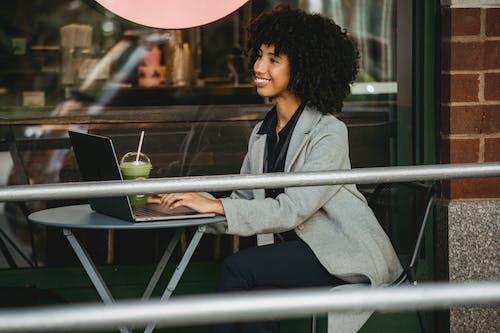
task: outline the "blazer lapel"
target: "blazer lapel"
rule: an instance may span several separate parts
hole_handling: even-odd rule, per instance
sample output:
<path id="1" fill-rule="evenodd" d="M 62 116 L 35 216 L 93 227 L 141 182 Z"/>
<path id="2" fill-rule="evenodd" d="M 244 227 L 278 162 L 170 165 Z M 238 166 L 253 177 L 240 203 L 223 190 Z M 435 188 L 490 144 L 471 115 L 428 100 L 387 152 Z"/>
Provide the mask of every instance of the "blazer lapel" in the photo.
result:
<path id="1" fill-rule="evenodd" d="M 258 134 L 253 144 L 252 151 L 252 161 L 255 161 L 255 163 L 252 167 L 251 174 L 263 174 L 264 159 L 264 155 L 266 146 L 266 135 Z M 265 196 L 265 189 L 254 189 L 254 198 L 259 199 L 263 199 Z"/>
<path id="2" fill-rule="evenodd" d="M 298 156 L 302 150 L 308 140 L 310 131 L 311 131 L 320 119 L 322 115 L 319 111 L 306 105 L 293 131 L 289 146 L 285 163 L 285 172 L 290 172 Z"/>
<path id="3" fill-rule="evenodd" d="M 251 171 L 254 174 L 259 174 L 263 173 L 264 157 L 266 146 L 266 139 L 267 135 L 263 134 L 257 134 L 257 136 L 254 142 L 252 152 L 252 160 L 255 161 L 255 169 Z"/>

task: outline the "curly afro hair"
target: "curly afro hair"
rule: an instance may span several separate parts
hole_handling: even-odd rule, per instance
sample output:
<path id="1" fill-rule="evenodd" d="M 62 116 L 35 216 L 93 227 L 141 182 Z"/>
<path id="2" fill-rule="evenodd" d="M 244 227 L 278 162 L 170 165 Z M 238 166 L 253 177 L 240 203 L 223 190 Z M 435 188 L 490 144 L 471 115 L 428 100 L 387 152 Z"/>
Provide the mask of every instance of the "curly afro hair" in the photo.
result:
<path id="1" fill-rule="evenodd" d="M 350 92 L 350 84 L 355 78 L 359 68 L 358 63 L 359 54 L 354 42 L 349 38 L 346 31 L 342 29 L 330 19 L 318 14 L 310 14 L 298 9 L 294 9 L 285 5 L 279 5 L 272 10 L 261 14 L 252 20 L 248 28 L 248 41 L 246 52 L 249 58 L 249 67 L 251 71 L 257 59 L 261 45 L 274 45 L 276 55 L 283 54 L 288 56 L 290 64 L 290 81 L 288 86 L 289 90 L 304 101 L 314 106 L 323 114 L 341 111 L 344 99 Z"/>

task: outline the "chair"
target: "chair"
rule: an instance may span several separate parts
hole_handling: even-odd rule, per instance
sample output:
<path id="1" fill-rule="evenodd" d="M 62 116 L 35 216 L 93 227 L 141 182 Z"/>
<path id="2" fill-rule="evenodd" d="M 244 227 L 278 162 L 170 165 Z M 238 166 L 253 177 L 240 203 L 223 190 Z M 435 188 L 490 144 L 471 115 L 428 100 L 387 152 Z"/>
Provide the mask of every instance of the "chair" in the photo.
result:
<path id="1" fill-rule="evenodd" d="M 30 267 L 35 267 L 31 260 L 27 257 L 15 243 L 5 232 L 5 231 L 0 228 L 0 250 L 10 268 L 17 268 L 18 266 L 13 256 L 9 250 L 5 241 L 9 244 L 14 251 L 23 259 L 27 262 Z"/>
<path id="2" fill-rule="evenodd" d="M 409 255 L 408 259 L 402 262 L 403 272 L 391 285 L 397 286 L 407 282 L 416 286 L 417 282 L 416 276 L 418 260 L 421 249 L 425 231 L 434 202 L 435 193 L 435 189 L 434 185 L 429 185 L 419 182 L 401 182 L 397 183 L 382 183 L 377 185 L 371 194 L 367 195 L 368 199 L 368 203 L 376 215 L 379 222 L 391 240 L 396 251 L 400 255 L 407 252 Z M 423 314 L 417 310 L 418 319 L 421 332 L 425 333 L 427 328 Z M 312 316 L 311 333 L 316 333 L 316 316 Z"/>
<path id="3" fill-rule="evenodd" d="M 435 184 L 429 185 L 419 182 L 401 182 L 399 183 L 382 183 L 377 185 L 373 193 L 369 198 L 368 203 L 391 240 L 398 254 L 406 252 L 410 255 L 406 262 L 402 262 L 403 270 L 402 274 L 391 285 L 397 286 L 407 282 L 416 286 L 417 282 L 416 275 L 419 255 L 421 251 L 424 235 L 434 203 L 435 193 Z M 409 234 L 403 240 L 398 242 L 400 234 L 393 228 L 398 226 L 398 222 L 392 224 L 391 221 L 403 221 L 402 218 L 413 217 L 413 224 L 407 224 L 401 225 L 401 228 L 411 228 Z M 426 332 L 427 328 L 423 314 L 417 310 L 417 313 L 421 332 Z"/>

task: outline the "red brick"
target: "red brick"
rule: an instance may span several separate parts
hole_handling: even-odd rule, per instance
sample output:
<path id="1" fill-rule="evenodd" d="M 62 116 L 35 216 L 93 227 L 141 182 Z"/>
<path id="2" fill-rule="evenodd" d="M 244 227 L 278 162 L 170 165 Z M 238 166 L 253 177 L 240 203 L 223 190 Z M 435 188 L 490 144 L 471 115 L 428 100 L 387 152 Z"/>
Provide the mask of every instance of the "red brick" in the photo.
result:
<path id="1" fill-rule="evenodd" d="M 484 53 L 485 49 L 484 42 L 452 42 L 450 46 L 450 70 L 479 70 L 483 69 L 485 56 Z"/>
<path id="2" fill-rule="evenodd" d="M 475 138 L 443 138 L 441 141 L 441 163 L 475 163 L 479 161 L 479 139 Z"/>
<path id="3" fill-rule="evenodd" d="M 469 139 L 463 138 L 465 139 L 459 138 L 461 139 L 452 138 L 454 139 L 450 139 L 450 163 L 468 163 L 479 162 L 479 139 L 473 138 Z"/>
<path id="4" fill-rule="evenodd" d="M 448 113 L 449 117 L 449 134 L 480 134 L 482 125 L 483 117 L 483 113 L 482 106 L 478 105 L 474 106 L 451 106 Z"/>
<path id="5" fill-rule="evenodd" d="M 451 11 L 451 36 L 464 36 L 479 35 L 481 27 L 480 16 L 480 8 L 452 8 Z"/>
<path id="6" fill-rule="evenodd" d="M 479 102 L 479 74 L 444 74 L 442 77 L 442 101 L 446 103 L 447 102 Z"/>
<path id="7" fill-rule="evenodd" d="M 442 69 L 446 71 L 457 70 L 495 70 L 500 68 L 500 40 L 483 40 L 481 41 L 456 41 L 450 42 L 444 41 L 442 44 Z"/>
<path id="8" fill-rule="evenodd" d="M 489 8 L 487 9 L 486 10 L 486 15 L 485 30 L 486 34 L 488 37 L 495 36 L 500 36 L 500 8 Z"/>
<path id="9" fill-rule="evenodd" d="M 486 100 L 491 101 L 500 101 L 500 73 L 485 73 L 485 79 L 484 96 Z"/>
<path id="10" fill-rule="evenodd" d="M 450 80 L 451 82 L 450 74 L 441 74 L 441 101 L 442 103 L 446 103 L 450 102 Z"/>
<path id="11" fill-rule="evenodd" d="M 449 164 L 450 162 L 450 139 L 446 137 L 442 137 L 441 139 L 440 154 L 440 162 L 444 164 Z"/>
<path id="12" fill-rule="evenodd" d="M 493 198 L 500 198 L 500 177 L 494 177 L 492 178 L 483 178 L 461 179 L 456 179 L 449 181 L 449 198 L 454 199 Z"/>
<path id="13" fill-rule="evenodd" d="M 483 69 L 499 70 L 500 66 L 500 40 L 487 40 L 485 43 L 484 58 L 483 65 Z"/>
<path id="14" fill-rule="evenodd" d="M 441 45 L 441 67 L 443 71 L 450 71 L 452 70 L 451 61 L 451 43 L 447 41 L 443 41 Z"/>
<path id="15" fill-rule="evenodd" d="M 484 158 L 485 162 L 496 162 L 500 161 L 500 138 L 486 138 L 485 141 L 484 154 Z"/>
<path id="16" fill-rule="evenodd" d="M 461 106 L 443 106 L 441 113 L 441 129 L 443 134 L 491 134 L 500 133 L 500 104 L 495 105 L 483 105 Z"/>
<path id="17" fill-rule="evenodd" d="M 451 124 L 450 126 L 451 120 L 450 107 L 448 106 L 441 106 L 441 114 L 440 112 L 441 122 L 440 126 L 441 130 L 441 133 L 445 135 L 449 135 L 450 134 L 450 130 Z"/>
<path id="18" fill-rule="evenodd" d="M 500 133 L 500 104 L 495 105 L 483 105 L 483 121 L 482 126 L 481 133 L 489 134 Z"/>

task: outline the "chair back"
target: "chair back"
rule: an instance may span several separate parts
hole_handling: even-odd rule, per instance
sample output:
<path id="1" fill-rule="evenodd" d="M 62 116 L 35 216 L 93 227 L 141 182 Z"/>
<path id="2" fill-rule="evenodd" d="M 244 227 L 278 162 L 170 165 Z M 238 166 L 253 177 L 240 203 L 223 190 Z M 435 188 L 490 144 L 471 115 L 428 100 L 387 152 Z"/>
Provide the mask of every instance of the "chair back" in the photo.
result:
<path id="1" fill-rule="evenodd" d="M 416 273 L 419 255 L 421 251 L 423 241 L 426 227 L 433 207 L 435 190 L 434 185 L 430 185 L 419 182 L 401 182 L 397 183 L 382 183 L 377 185 L 373 193 L 369 198 L 368 202 L 390 239 L 399 255 L 403 254 L 408 254 L 407 262 L 403 263 L 404 273 L 392 284 L 399 284 L 407 280 L 411 283 L 416 283 Z"/>

